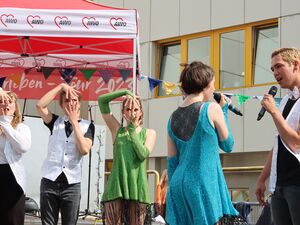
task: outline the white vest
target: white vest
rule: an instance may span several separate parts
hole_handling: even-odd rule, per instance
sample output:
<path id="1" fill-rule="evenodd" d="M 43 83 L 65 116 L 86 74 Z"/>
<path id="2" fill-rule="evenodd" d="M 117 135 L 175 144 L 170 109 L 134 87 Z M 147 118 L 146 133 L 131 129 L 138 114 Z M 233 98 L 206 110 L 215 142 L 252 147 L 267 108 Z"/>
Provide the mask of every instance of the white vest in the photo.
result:
<path id="1" fill-rule="evenodd" d="M 279 135 L 278 130 L 275 136 L 273 151 L 271 171 L 269 185 L 269 189 L 272 193 L 275 189 L 277 178 L 277 166 L 278 146 L 278 137 Z M 298 100 L 294 105 L 286 119 L 286 121 L 291 128 L 296 131 L 298 130 L 300 119 L 300 100 Z M 285 142 L 281 139 L 282 142 L 285 147 L 292 155 L 298 159 L 299 163 L 300 163 L 300 151 L 299 153 L 295 153 L 287 146 Z M 287 102 L 290 96 L 286 95 L 282 100 L 279 108 L 281 113 L 282 113 Z"/>
<path id="2" fill-rule="evenodd" d="M 81 182 L 81 174 L 82 156 L 79 151 L 76 145 L 75 141 L 74 130 L 68 138 L 66 135 L 65 130 L 65 126 L 64 122 L 67 117 L 58 117 L 54 123 L 52 135 L 49 137 L 48 150 L 47 158 L 45 160 L 42 167 L 42 177 L 46 178 L 50 180 L 55 181 L 58 176 L 63 172 L 64 172 L 68 180 L 68 184 L 72 184 Z M 79 123 L 82 132 L 84 135 L 87 131 L 91 121 L 81 120 Z"/>

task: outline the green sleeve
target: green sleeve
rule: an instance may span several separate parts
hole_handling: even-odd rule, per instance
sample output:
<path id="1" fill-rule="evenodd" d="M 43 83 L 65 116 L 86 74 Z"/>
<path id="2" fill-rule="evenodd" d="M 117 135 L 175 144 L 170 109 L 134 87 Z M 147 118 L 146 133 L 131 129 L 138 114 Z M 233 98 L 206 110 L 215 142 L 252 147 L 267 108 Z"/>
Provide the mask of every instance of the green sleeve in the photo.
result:
<path id="1" fill-rule="evenodd" d="M 117 98 L 122 96 L 127 95 L 133 96 L 133 93 L 131 91 L 127 90 L 120 90 L 112 92 L 102 95 L 101 94 L 98 98 L 98 103 L 100 110 L 102 114 L 108 114 L 110 113 L 109 102 Z"/>
<path id="2" fill-rule="evenodd" d="M 134 125 L 131 122 L 128 127 L 129 136 L 130 136 L 133 146 L 135 152 L 138 157 L 141 161 L 143 161 L 148 157 L 150 153 L 146 146 L 142 143 L 141 142 L 139 138 L 138 139 L 138 134 L 136 133 Z"/>

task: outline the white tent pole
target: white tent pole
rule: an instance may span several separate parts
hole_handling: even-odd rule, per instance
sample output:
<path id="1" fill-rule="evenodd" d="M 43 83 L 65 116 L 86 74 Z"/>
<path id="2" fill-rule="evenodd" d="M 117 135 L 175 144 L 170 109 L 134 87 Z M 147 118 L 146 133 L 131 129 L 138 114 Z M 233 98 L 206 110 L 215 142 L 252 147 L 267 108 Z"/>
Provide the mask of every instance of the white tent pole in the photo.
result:
<path id="1" fill-rule="evenodd" d="M 137 85 L 136 87 L 137 83 L 136 74 L 137 65 L 136 60 L 137 54 L 136 49 L 137 47 L 136 38 L 134 38 L 133 51 L 133 93 L 136 94 L 137 90 Z"/>

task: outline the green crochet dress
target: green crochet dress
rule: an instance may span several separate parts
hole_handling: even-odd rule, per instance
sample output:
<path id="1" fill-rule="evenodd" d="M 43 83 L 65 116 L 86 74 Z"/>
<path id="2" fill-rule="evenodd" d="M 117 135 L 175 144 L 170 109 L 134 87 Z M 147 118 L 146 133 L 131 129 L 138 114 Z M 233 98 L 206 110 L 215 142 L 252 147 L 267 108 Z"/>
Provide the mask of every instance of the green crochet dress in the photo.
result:
<path id="1" fill-rule="evenodd" d="M 147 160 L 140 160 L 136 154 L 133 148 L 128 131 L 124 127 L 120 127 L 117 133 L 113 148 L 113 164 L 111 173 L 109 176 L 102 198 L 102 202 L 106 202 L 118 199 L 133 200 L 142 203 L 150 203 L 149 191 L 148 190 L 147 173 L 146 166 Z M 138 135 L 140 141 L 144 144 L 146 137 L 146 129 L 144 127 Z"/>

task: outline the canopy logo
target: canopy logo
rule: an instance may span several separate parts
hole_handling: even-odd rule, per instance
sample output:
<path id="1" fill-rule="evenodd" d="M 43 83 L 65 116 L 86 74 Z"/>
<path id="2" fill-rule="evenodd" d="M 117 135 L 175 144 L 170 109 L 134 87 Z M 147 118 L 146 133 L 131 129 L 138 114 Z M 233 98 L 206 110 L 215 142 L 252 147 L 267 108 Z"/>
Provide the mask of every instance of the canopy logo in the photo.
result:
<path id="1" fill-rule="evenodd" d="M 121 27 L 126 27 L 127 24 L 124 20 L 123 22 L 123 18 L 114 18 L 114 17 L 110 19 L 110 24 L 113 28 L 114 29 L 116 30 Z"/>
<path id="2" fill-rule="evenodd" d="M 13 17 L 15 16 L 11 14 L 3 14 L 0 16 L 0 20 L 2 24 L 3 24 L 6 28 L 8 24 L 17 24 L 17 19 Z"/>
<path id="3" fill-rule="evenodd" d="M 56 16 L 54 19 L 54 21 L 57 27 L 60 27 L 58 28 L 62 29 L 62 26 L 70 26 L 72 22 L 70 22 L 72 21 L 67 18 L 69 17 L 64 16 L 60 17 L 62 16 Z"/>
<path id="4" fill-rule="evenodd" d="M 27 22 L 29 25 L 30 26 L 33 28 L 34 28 L 34 25 L 40 25 L 44 24 L 44 20 L 42 19 L 41 18 L 41 17 L 37 15 L 33 16 L 34 15 L 29 15 L 27 18 Z"/>
<path id="5" fill-rule="evenodd" d="M 32 66 L 36 67 L 40 67 L 44 66 L 46 62 L 45 59 L 36 59 L 34 60 L 36 61 L 32 62 Z"/>
<path id="6" fill-rule="evenodd" d="M 67 64 L 65 60 L 63 59 L 57 59 L 54 63 L 53 61 L 53 66 L 56 67 L 66 67 Z"/>
<path id="7" fill-rule="evenodd" d="M 82 21 L 83 26 L 87 28 L 88 29 L 90 29 L 92 27 L 96 27 L 100 25 L 99 21 L 94 18 L 96 17 L 84 17 L 83 16 Z"/>
<path id="8" fill-rule="evenodd" d="M 25 60 L 23 59 L 16 59 L 12 61 L 11 64 L 11 65 L 19 67 L 21 67 L 25 64 Z"/>

